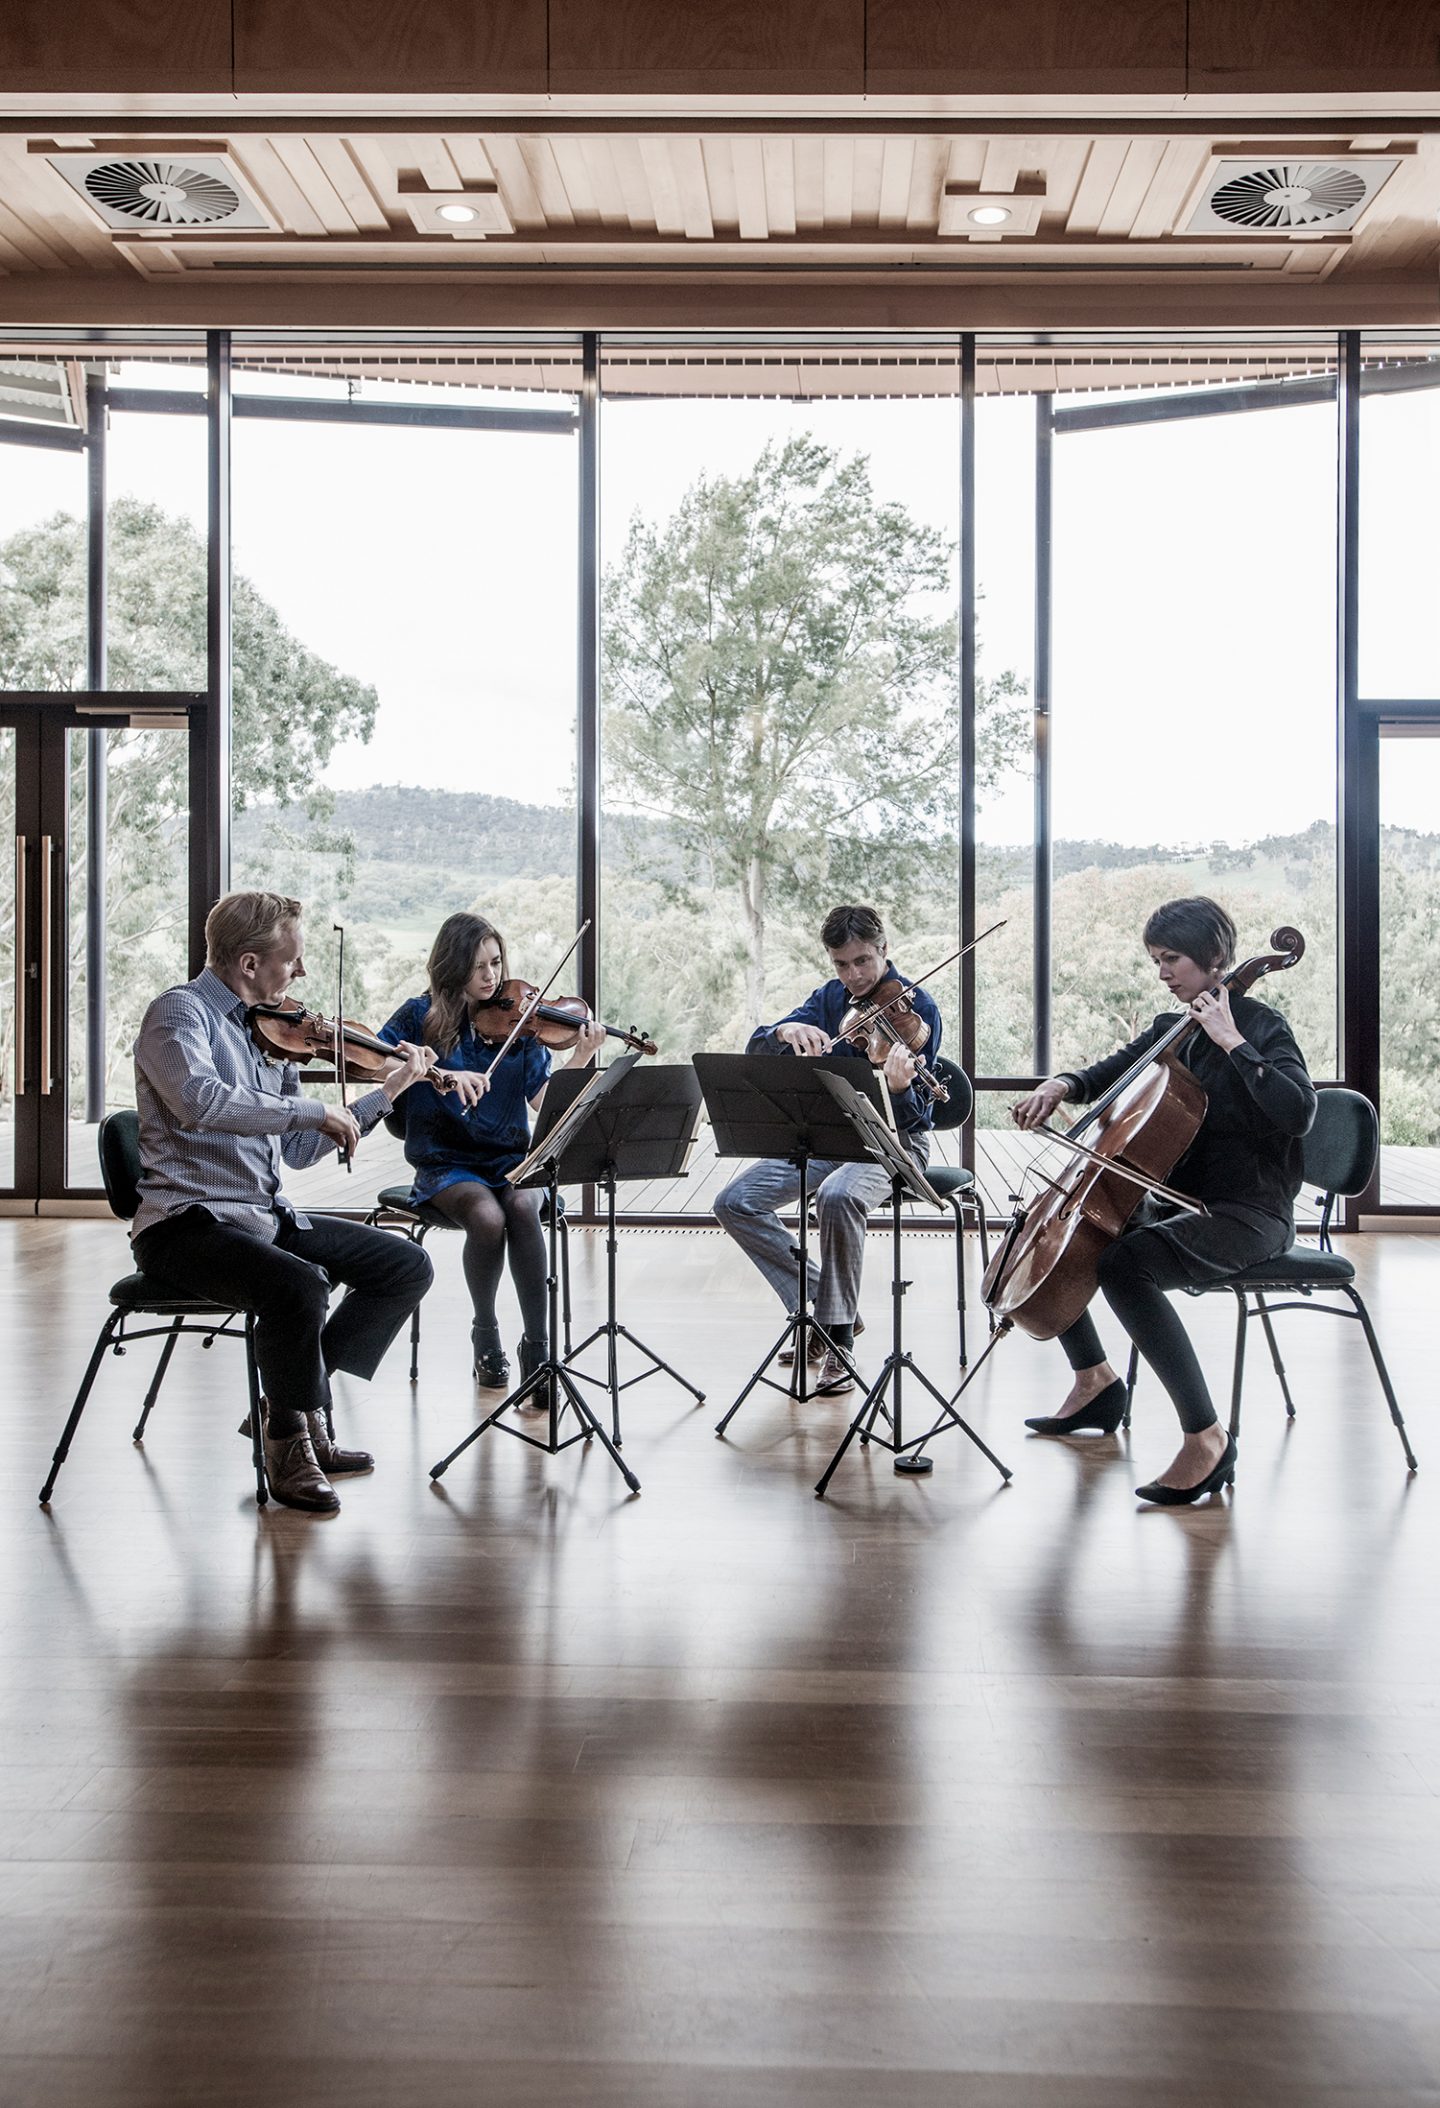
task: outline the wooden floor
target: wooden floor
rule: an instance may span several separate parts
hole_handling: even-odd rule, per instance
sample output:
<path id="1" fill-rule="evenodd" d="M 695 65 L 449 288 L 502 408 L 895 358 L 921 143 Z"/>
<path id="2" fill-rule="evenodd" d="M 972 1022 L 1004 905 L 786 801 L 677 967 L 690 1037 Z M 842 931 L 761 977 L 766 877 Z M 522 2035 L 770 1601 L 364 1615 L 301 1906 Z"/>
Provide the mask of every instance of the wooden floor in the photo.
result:
<path id="1" fill-rule="evenodd" d="M 645 1485 L 633 1500 L 596 1446 L 550 1460 L 492 1433 L 434 1487 L 426 1469 L 473 1421 L 456 1241 L 440 1238 L 416 1394 L 397 1349 L 374 1386 L 346 1386 L 343 1421 L 380 1459 L 327 1522 L 252 1504 L 236 1349 L 185 1343 L 142 1452 L 129 1442 L 151 1350 L 109 1364 L 48 1516 L 34 1496 L 124 1248 L 113 1224 L 0 1222 L 0 1279 L 8 1363 L 0 1758 L 0 2099 L 24 2108 L 179 2103 L 455 2108 L 1154 2108 L 1155 2103 L 1388 2108 L 1440 2101 L 1440 1450 L 1435 1418 L 1440 1241 L 1404 1236 L 1351 1240 L 1421 1457 L 1411 1482 L 1354 1326 L 1305 1315 L 1280 1320 L 1302 1416 L 1288 1429 L 1262 1351 L 1255 1356 L 1234 1499 L 1204 1511 L 1135 1513 L 1131 1486 L 1171 1453 L 1173 1425 L 1153 1385 L 1140 1391 L 1133 1441 L 1027 1442 L 1019 1422 L 1062 1390 L 1056 1350 L 1007 1340 L 971 1392 L 977 1424 L 1016 1472 L 1010 1488 L 956 1436 L 937 1444 L 933 1479 L 901 1482 L 878 1453 L 848 1459 L 823 1505 L 810 1489 L 844 1422 L 841 1406 L 758 1394 L 718 1444 L 711 1428 L 774 1329 L 775 1308 L 715 1231 L 626 1232 L 620 1257 L 627 1322 L 710 1393 L 699 1412 L 663 1377 L 628 1393 L 626 1453 Z M 942 1382 L 955 1374 L 948 1241 L 907 1239 L 915 1352 Z M 869 1253 L 862 1359 L 875 1366 L 888 1320 L 884 1242 Z M 1228 1387 L 1229 1306 L 1218 1297 L 1190 1311 L 1219 1388 Z M 578 1301 L 593 1312 L 604 1270 L 600 1237 L 575 1235 Z"/>

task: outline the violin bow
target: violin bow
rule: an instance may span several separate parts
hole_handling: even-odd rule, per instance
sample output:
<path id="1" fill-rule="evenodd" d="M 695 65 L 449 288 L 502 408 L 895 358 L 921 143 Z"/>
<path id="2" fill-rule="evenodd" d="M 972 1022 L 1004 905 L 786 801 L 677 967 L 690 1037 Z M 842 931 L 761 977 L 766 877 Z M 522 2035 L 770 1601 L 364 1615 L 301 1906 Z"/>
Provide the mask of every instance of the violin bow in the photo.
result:
<path id="1" fill-rule="evenodd" d="M 336 1009 L 334 1023 L 334 1063 L 339 1091 L 339 1104 L 342 1112 L 347 1110 L 344 1037 L 344 961 L 345 927 L 337 922 L 331 926 L 338 935 Z M 348 1174 L 353 1173 L 353 1153 L 347 1144 L 341 1154 Z"/>
<path id="2" fill-rule="evenodd" d="M 900 993 L 883 1005 L 862 1013 L 867 1023 L 883 1018 L 889 1010 L 905 1000 L 917 988 L 975 949 L 983 941 L 1005 925 L 1008 918 L 1001 918 L 926 973 L 905 984 Z M 836 1043 L 832 1037 L 832 1047 Z"/>
<path id="3" fill-rule="evenodd" d="M 588 917 L 580 926 L 570 944 L 543 985 L 531 1001 L 521 1005 L 518 1017 L 509 1034 L 501 1044 L 489 1066 L 491 1072 L 516 1041 L 528 1019 L 544 1000 L 562 970 L 576 951 L 581 940 L 591 925 Z"/>

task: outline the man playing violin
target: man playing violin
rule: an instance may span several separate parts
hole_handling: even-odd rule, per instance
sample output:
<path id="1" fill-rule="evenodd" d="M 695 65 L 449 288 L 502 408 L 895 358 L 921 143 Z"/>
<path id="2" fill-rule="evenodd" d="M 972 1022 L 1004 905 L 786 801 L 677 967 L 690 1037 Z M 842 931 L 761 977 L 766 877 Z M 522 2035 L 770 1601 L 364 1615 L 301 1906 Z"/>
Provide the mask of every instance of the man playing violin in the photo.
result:
<path id="1" fill-rule="evenodd" d="M 868 1217 L 890 1192 L 890 1174 L 874 1163 L 815 1161 L 807 1170 L 819 1224 L 819 1262 L 811 1260 L 808 1290 L 820 1331 L 810 1334 L 810 1356 L 821 1363 L 820 1388 L 834 1394 L 854 1387 L 847 1360 L 853 1347 Z M 756 1029 L 748 1042 L 747 1053 L 791 1052 L 803 1058 L 834 1054 L 866 1059 L 865 1050 L 834 1039 L 846 1013 L 886 979 L 901 978 L 886 956 L 887 939 L 881 917 L 869 906 L 843 905 L 832 909 L 819 932 L 835 974 L 775 1025 Z M 801 1299 L 798 1250 L 776 1211 L 798 1197 L 799 1173 L 787 1160 L 762 1160 L 740 1173 L 715 1200 L 714 1213 L 794 1315 Z M 902 1139 L 922 1169 L 928 1160 L 933 1106 L 914 1081 L 921 1060 L 901 1043 L 892 1047 L 881 1070 Z M 909 1001 L 930 1032 L 923 1054 L 930 1065 L 939 1051 L 942 1027 L 938 1008 L 924 988 L 915 990 Z"/>
<path id="2" fill-rule="evenodd" d="M 434 1050 L 405 1044 L 381 1082 L 345 1109 L 300 1094 L 297 1067 L 262 1054 L 246 1028 L 249 1006 L 278 1001 L 304 973 L 300 901 L 275 892 L 241 890 L 222 897 L 206 920 L 207 964 L 198 977 L 159 996 L 148 1008 L 134 1047 L 140 1129 L 140 1205 L 131 1231 L 136 1266 L 171 1291 L 231 1303 L 255 1314 L 255 1354 L 264 1395 L 263 1446 L 268 1490 L 281 1504 L 316 1513 L 335 1513 L 341 1504 L 329 1479 L 374 1468 L 370 1454 L 336 1446 L 328 1377 L 336 1369 L 369 1379 L 431 1283 L 431 1261 L 410 1241 L 331 1217 L 310 1220 L 280 1196 L 281 1165 L 302 1169 L 336 1147 L 351 1151 L 413 1082 L 435 1068 Z M 335 1283 L 347 1290 L 333 1316 L 328 1306 Z M 473 1095 L 473 1081 L 461 1077 L 452 1088 Z"/>

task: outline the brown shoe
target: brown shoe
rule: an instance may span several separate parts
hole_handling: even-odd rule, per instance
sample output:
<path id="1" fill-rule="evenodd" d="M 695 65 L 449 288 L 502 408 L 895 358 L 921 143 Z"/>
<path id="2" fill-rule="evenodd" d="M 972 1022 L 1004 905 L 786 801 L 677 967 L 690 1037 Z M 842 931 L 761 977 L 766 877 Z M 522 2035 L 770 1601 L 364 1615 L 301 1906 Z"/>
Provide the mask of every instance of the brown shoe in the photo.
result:
<path id="1" fill-rule="evenodd" d="M 817 1394 L 834 1395 L 851 1391 L 854 1387 L 854 1379 L 848 1366 L 834 1351 L 828 1351 L 822 1365 L 817 1386 Z"/>
<path id="2" fill-rule="evenodd" d="M 334 1440 L 330 1415 L 322 1409 L 305 1415 L 317 1462 L 322 1472 L 328 1476 L 360 1474 L 372 1471 L 375 1465 L 374 1455 L 362 1450 L 352 1450 L 339 1447 Z"/>
<path id="3" fill-rule="evenodd" d="M 337 1513 L 340 1507 L 339 1498 L 321 1470 L 308 1433 L 273 1440 L 267 1433 L 263 1439 L 266 1478 L 269 1492 L 279 1503 L 300 1510 L 317 1513 Z"/>

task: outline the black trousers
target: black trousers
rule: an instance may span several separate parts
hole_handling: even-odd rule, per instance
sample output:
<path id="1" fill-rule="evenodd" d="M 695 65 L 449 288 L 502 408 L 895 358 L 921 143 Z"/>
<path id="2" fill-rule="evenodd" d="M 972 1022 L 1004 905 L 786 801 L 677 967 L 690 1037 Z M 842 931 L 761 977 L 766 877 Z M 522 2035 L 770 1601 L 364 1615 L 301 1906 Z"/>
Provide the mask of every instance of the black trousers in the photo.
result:
<path id="1" fill-rule="evenodd" d="M 1267 1262 L 1289 1246 L 1293 1227 L 1252 1208 L 1215 1202 L 1202 1218 L 1168 1209 L 1148 1198 L 1137 1213 L 1136 1224 L 1108 1247 L 1099 1266 L 1099 1285 L 1108 1303 L 1172 1400 L 1184 1433 L 1199 1432 L 1218 1419 L 1200 1366 L 1182 1319 L 1168 1299 L 1168 1291 L 1218 1284 L 1237 1272 Z M 1088 1311 L 1059 1338 L 1072 1370 L 1091 1368 L 1107 1359 L 1096 1327 Z"/>
<path id="2" fill-rule="evenodd" d="M 332 1369 L 369 1379 L 432 1282 L 434 1269 L 422 1248 L 404 1237 L 333 1218 L 314 1218 L 305 1230 L 283 1215 L 273 1243 L 217 1219 L 202 1207 L 193 1207 L 152 1226 L 133 1241 L 136 1264 L 143 1272 L 177 1291 L 231 1302 L 254 1313 L 256 1357 L 263 1391 L 274 1414 L 287 1416 L 328 1408 Z M 347 1292 L 332 1315 L 328 1309 L 333 1286 L 343 1285 Z"/>

